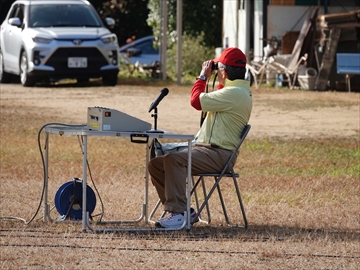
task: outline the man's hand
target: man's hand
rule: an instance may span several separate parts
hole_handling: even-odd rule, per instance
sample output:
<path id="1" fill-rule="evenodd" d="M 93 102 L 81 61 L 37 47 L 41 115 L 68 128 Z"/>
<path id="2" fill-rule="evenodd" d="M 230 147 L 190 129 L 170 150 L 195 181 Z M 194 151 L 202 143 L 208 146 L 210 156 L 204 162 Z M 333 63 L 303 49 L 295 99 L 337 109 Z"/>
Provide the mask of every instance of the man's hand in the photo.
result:
<path id="1" fill-rule="evenodd" d="M 208 61 L 203 62 L 202 67 L 202 71 L 201 69 L 200 75 L 204 75 L 205 76 L 207 80 L 211 77 L 212 73 L 212 62 L 213 62 L 212 60 L 208 60 Z"/>

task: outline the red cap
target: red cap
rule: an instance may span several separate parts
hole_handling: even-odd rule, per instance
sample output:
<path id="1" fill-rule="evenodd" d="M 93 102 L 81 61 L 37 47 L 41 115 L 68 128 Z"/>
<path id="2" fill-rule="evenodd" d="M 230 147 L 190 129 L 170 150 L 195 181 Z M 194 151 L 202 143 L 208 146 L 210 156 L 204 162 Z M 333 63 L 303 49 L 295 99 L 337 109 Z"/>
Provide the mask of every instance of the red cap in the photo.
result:
<path id="1" fill-rule="evenodd" d="M 232 48 L 228 48 L 224 50 L 219 58 L 213 59 L 214 62 L 220 62 L 225 65 L 239 67 L 245 67 L 247 62 L 245 54 L 239 49 L 234 47 Z"/>

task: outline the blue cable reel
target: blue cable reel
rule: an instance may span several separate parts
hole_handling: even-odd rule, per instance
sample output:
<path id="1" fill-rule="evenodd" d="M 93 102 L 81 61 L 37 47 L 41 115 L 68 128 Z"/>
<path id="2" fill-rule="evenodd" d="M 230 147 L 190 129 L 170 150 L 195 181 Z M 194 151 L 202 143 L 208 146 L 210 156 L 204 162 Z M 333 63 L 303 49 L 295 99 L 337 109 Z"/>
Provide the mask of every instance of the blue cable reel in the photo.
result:
<path id="1" fill-rule="evenodd" d="M 59 220 L 65 220 L 67 217 L 71 220 L 82 220 L 82 189 L 82 178 L 73 178 L 72 180 L 63 184 L 58 190 L 55 195 L 55 205 L 58 212 L 60 213 L 61 217 Z M 96 206 L 96 197 L 94 191 L 87 184 L 86 193 L 86 210 L 91 217 L 91 214 L 94 210 Z"/>

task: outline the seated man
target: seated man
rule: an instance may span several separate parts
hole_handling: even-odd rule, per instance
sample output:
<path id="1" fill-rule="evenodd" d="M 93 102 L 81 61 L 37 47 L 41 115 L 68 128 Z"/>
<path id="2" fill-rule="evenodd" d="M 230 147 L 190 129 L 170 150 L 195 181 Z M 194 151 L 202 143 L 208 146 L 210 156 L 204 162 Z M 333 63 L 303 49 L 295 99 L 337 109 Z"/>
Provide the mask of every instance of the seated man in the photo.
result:
<path id="1" fill-rule="evenodd" d="M 199 76 L 192 89 L 191 96 L 191 105 L 196 109 L 208 113 L 198 133 L 197 138 L 192 150 L 192 174 L 211 172 L 220 172 L 239 142 L 242 130 L 248 124 L 252 108 L 252 95 L 250 89 L 250 82 L 244 79 L 246 71 L 246 56 L 237 48 L 227 48 L 218 59 L 205 61 Z M 188 152 L 186 151 L 176 152 L 154 158 L 149 162 L 148 167 L 152 182 L 165 209 L 170 214 L 162 218 L 155 223 L 156 227 L 167 228 L 179 228 L 184 222 L 184 213 L 187 209 L 186 180 L 187 176 Z M 204 93 L 207 81 L 211 76 L 214 69 L 217 69 L 218 81 L 218 90 L 208 93 Z M 197 214 L 191 209 L 190 218 L 191 225 L 195 222 L 194 218 Z"/>

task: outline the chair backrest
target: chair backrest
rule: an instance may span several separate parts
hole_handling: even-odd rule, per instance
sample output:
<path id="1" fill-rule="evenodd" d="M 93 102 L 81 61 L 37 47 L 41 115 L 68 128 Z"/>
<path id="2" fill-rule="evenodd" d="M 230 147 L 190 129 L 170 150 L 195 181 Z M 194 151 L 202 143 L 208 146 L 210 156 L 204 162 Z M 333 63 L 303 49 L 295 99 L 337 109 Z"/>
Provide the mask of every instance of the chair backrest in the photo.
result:
<path id="1" fill-rule="evenodd" d="M 277 73 L 281 73 L 282 74 L 286 73 L 293 74 L 298 72 L 299 67 L 302 62 L 306 62 L 308 57 L 308 54 L 304 54 L 304 55 L 300 57 L 298 61 L 292 66 L 290 66 L 290 63 L 292 59 L 290 55 L 271 56 L 272 60 L 270 62 L 270 68 L 276 69 Z M 284 56 L 286 57 L 284 58 L 280 58 Z"/>
<path id="2" fill-rule="evenodd" d="M 360 74 L 360 54 L 358 53 L 338 53 L 336 54 L 337 60 L 337 73 L 340 74 Z"/>
<path id="3" fill-rule="evenodd" d="M 238 152 L 240 148 L 240 147 L 244 141 L 248 134 L 251 128 L 251 125 L 249 124 L 247 124 L 244 128 L 241 134 L 239 143 L 238 144 L 236 148 L 231 155 L 223 169 L 221 173 L 221 175 L 222 175 L 230 171 L 231 172 L 233 172 L 232 161 L 234 159 Z"/>

